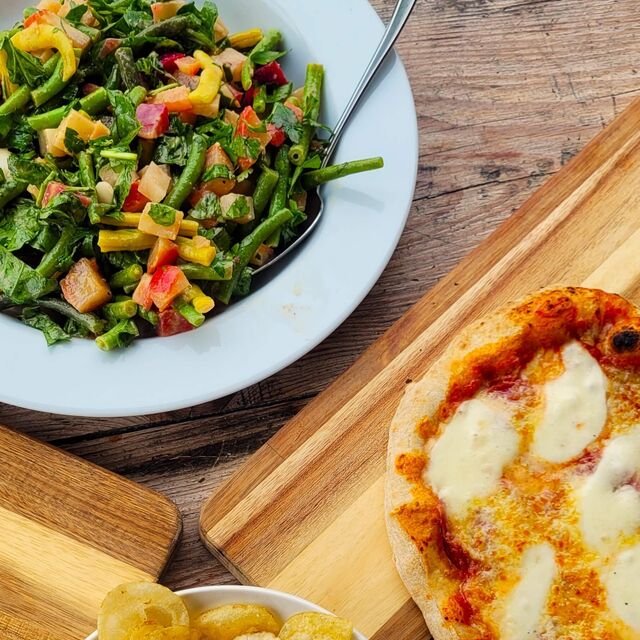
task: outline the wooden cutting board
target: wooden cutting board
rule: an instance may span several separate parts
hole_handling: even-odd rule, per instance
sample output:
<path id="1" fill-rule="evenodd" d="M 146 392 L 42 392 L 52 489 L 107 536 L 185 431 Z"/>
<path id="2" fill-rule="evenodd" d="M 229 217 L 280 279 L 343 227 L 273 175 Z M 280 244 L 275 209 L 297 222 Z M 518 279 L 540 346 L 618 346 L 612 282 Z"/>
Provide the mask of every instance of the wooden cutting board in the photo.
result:
<path id="1" fill-rule="evenodd" d="M 97 611 L 105 593 L 122 582 L 157 579 L 168 561 L 181 531 L 181 520 L 177 508 L 165 497 L 70 455 L 0 426 L 0 639 L 5 640 L 82 640 L 95 629 Z"/>
<path id="2" fill-rule="evenodd" d="M 640 101 L 635 102 L 473 253 L 410 310 L 343 375 L 268 442 L 202 509 L 201 534 L 207 547 L 244 582 L 282 589 L 311 599 L 353 620 L 361 631 L 375 640 L 419 640 L 430 637 L 416 607 L 411 602 L 395 571 L 384 525 L 383 490 L 388 426 L 408 381 L 419 379 L 441 353 L 452 336 L 478 316 L 517 297 L 550 284 L 570 284 L 597 287 L 622 294 L 640 304 Z"/>

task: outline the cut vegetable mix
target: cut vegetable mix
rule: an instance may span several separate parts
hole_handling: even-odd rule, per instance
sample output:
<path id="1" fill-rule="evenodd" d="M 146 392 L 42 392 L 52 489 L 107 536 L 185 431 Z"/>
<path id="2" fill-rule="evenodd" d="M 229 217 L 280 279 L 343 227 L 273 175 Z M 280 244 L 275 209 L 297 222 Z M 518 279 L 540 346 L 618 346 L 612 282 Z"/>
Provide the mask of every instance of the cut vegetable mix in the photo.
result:
<path id="1" fill-rule="evenodd" d="M 176 335 L 201 326 L 208 315 L 249 292 L 252 268 L 267 264 L 295 240 L 306 217 L 306 192 L 328 181 L 383 167 L 381 158 L 373 158 L 322 168 L 327 139 L 319 135 L 325 72 L 321 64 L 309 64 L 303 86 L 297 87 L 287 76 L 282 33 L 272 29 L 227 30 L 212 0 L 195 5 L 185 0 L 159 2 L 84 0 L 48 0 L 24 12 L 24 20 L 0 35 L 0 309 L 42 331 L 49 345 L 75 337 L 92 338 L 104 352 L 121 348 L 142 337 Z"/>

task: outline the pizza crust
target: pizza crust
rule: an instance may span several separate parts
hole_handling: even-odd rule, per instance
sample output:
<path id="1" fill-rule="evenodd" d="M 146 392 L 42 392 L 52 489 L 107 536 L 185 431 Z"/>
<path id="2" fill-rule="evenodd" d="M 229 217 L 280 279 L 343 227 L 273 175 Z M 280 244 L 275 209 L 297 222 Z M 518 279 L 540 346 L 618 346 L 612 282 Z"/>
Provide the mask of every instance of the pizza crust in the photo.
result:
<path id="1" fill-rule="evenodd" d="M 522 326 L 518 324 L 512 313 L 515 308 L 528 303 L 538 303 L 551 293 L 566 295 L 579 305 L 583 297 L 586 306 L 588 299 L 593 299 L 594 291 L 586 289 L 553 287 L 538 292 L 500 309 L 471 324 L 456 337 L 443 354 L 430 368 L 422 379 L 408 387 L 391 424 L 389 439 L 385 493 L 385 508 L 387 528 L 397 569 L 411 596 L 418 605 L 435 640 L 462 640 L 462 636 L 450 625 L 446 623 L 428 584 L 427 568 L 417 548 L 393 514 L 396 510 L 412 501 L 412 484 L 402 475 L 396 471 L 396 460 L 400 454 L 413 452 L 424 453 L 424 442 L 416 430 L 423 417 L 433 415 L 444 400 L 452 378 L 452 364 L 476 349 L 502 343 L 505 339 L 522 333 Z M 597 292 L 597 297 L 601 296 L 621 299 L 615 295 Z M 630 309 L 637 313 L 632 303 L 627 303 Z"/>
<path id="2" fill-rule="evenodd" d="M 425 416 L 433 414 L 444 400 L 449 384 L 452 363 L 474 349 L 500 341 L 518 332 L 520 328 L 510 320 L 508 313 L 514 305 L 509 305 L 470 325 L 458 335 L 439 359 L 435 362 L 422 379 L 408 387 L 391 424 L 388 449 L 385 497 L 385 508 L 387 527 L 397 569 L 411 596 L 420 609 L 435 640 L 457 640 L 461 638 L 450 625 L 446 625 L 435 599 L 431 596 L 427 580 L 427 570 L 416 547 L 392 513 L 412 499 L 411 485 L 405 477 L 396 472 L 395 462 L 399 454 L 413 451 L 423 452 L 424 444 L 417 432 L 416 426 Z"/>

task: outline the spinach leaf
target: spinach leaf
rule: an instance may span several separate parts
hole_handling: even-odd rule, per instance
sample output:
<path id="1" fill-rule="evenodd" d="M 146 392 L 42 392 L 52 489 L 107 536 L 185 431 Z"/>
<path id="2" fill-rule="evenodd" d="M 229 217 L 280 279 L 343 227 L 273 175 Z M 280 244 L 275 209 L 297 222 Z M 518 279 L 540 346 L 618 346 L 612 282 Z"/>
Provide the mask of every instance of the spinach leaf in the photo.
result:
<path id="1" fill-rule="evenodd" d="M 215 48 L 214 35 L 214 26 L 219 14 L 217 6 L 210 0 L 205 0 L 200 9 L 193 3 L 187 4 L 180 9 L 177 15 L 191 15 L 193 26 L 188 35 L 198 43 L 208 46 L 211 49 Z"/>
<path id="2" fill-rule="evenodd" d="M 44 226 L 39 217 L 39 209 L 32 204 L 28 204 L 27 201 L 22 200 L 11 210 L 10 210 L 0 222 L 0 245 L 9 251 L 14 252 L 31 243 L 38 237 Z"/>
<path id="3" fill-rule="evenodd" d="M 118 269 L 124 269 L 133 265 L 141 265 L 146 266 L 149 251 L 137 252 L 132 252 L 128 251 L 126 252 L 110 252 L 104 255 L 109 263 L 114 267 Z"/>
<path id="4" fill-rule="evenodd" d="M 154 152 L 154 161 L 158 164 L 168 164 L 185 167 L 189 153 L 189 146 L 185 138 L 178 136 L 168 136 L 164 135 L 161 139 Z"/>
<path id="5" fill-rule="evenodd" d="M 67 126 L 65 133 L 65 146 L 67 150 L 73 154 L 79 153 L 87 149 L 87 143 L 83 140 L 79 136 L 78 132 Z"/>
<path id="6" fill-rule="evenodd" d="M 35 161 L 36 157 L 34 153 L 24 154 L 25 155 L 11 154 L 9 157 L 8 163 L 10 171 L 13 177 L 17 179 L 23 180 L 35 185 L 41 185 L 47 178 L 54 167 L 51 165 Z"/>
<path id="7" fill-rule="evenodd" d="M 115 90 L 111 90 L 107 92 L 115 117 L 115 126 L 112 132 L 112 137 L 117 144 L 128 145 L 136 138 L 141 128 L 141 126 L 136 116 L 136 109 L 133 103 L 123 92 Z"/>
<path id="8" fill-rule="evenodd" d="M 273 111 L 268 120 L 275 126 L 283 130 L 285 133 L 294 144 L 300 142 L 303 131 L 303 127 L 298 121 L 292 110 L 280 103 L 276 103 L 274 107 Z"/>
<path id="9" fill-rule="evenodd" d="M 9 149 L 18 153 L 27 153 L 33 151 L 34 148 L 37 148 L 37 133 L 23 118 L 13 125 L 5 143 Z"/>
<path id="10" fill-rule="evenodd" d="M 156 224 L 168 227 L 174 224 L 176 220 L 176 209 L 167 205 L 155 203 L 149 207 L 149 215 Z"/>
<path id="11" fill-rule="evenodd" d="M 18 304 L 24 304 L 38 299 L 56 289 L 57 283 L 53 280 L 42 276 L 36 271 L 5 248 L 0 246 L 0 290 L 4 293 L 14 302 Z"/>
<path id="12" fill-rule="evenodd" d="M 291 94 L 293 90 L 293 83 L 288 83 L 280 87 L 278 87 L 270 94 L 268 94 L 266 101 L 268 103 L 277 103 L 284 102 L 288 99 Z"/>
<path id="13" fill-rule="evenodd" d="M 200 200 L 194 209 L 191 210 L 190 215 L 193 218 L 197 220 L 207 220 L 220 218 L 222 214 L 219 198 L 213 193 L 206 193 Z"/>
<path id="14" fill-rule="evenodd" d="M 42 332 L 49 347 L 57 343 L 70 340 L 71 336 L 56 323 L 46 313 L 40 312 L 37 308 L 29 307 L 24 310 L 21 317 L 22 321 L 27 325 Z"/>
<path id="15" fill-rule="evenodd" d="M 249 138 L 241 136 L 237 136 L 232 140 L 230 144 L 222 144 L 225 151 L 229 156 L 233 163 L 236 164 L 239 158 L 243 158 L 256 159 L 260 155 L 261 149 L 260 141 L 254 138 Z"/>
<path id="16" fill-rule="evenodd" d="M 7 67 L 11 80 L 18 85 L 27 85 L 32 88 L 36 87 L 44 81 L 46 77 L 42 63 L 36 58 L 30 54 L 14 47 L 10 40 L 6 37 L 1 40 L 0 48 L 7 54 Z"/>
<path id="17" fill-rule="evenodd" d="M 220 179 L 220 178 L 229 180 L 233 179 L 233 174 L 226 165 L 219 164 L 215 164 L 208 168 L 205 172 L 202 178 L 202 182 L 208 182 L 215 179 Z"/>

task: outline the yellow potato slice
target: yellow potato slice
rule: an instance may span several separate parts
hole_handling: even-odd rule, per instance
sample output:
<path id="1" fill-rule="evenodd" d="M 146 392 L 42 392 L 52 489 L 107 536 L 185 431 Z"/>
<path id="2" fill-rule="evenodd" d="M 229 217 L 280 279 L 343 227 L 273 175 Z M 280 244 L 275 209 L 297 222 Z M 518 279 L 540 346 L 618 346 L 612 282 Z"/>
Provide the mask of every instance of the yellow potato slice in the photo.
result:
<path id="1" fill-rule="evenodd" d="M 200 632 L 187 626 L 173 626 L 171 627 L 164 628 L 154 631 L 148 638 L 148 640 L 200 640 L 201 636 Z"/>
<path id="2" fill-rule="evenodd" d="M 188 612 L 181 598 L 165 587 L 154 583 L 136 583 L 123 584 L 109 592 L 102 603 L 98 619 L 98 631 L 100 640 L 129 640 L 130 635 L 142 627 L 154 625 L 160 628 L 179 626 L 189 626 L 190 621 Z M 144 634 L 140 639 L 145 638 Z"/>
<path id="3" fill-rule="evenodd" d="M 135 629 L 129 633 L 126 640 L 148 640 L 155 631 L 163 629 L 163 627 L 159 625 L 151 623 L 148 623 Z"/>
<path id="4" fill-rule="evenodd" d="M 295 614 L 286 621 L 280 632 L 279 636 L 280 640 L 352 640 L 353 626 L 349 621 L 331 615 L 312 612 Z"/>
<path id="5" fill-rule="evenodd" d="M 257 632 L 259 633 L 244 634 L 240 636 L 238 636 L 233 640 L 278 640 L 278 638 L 273 634 L 269 632 Z"/>
<path id="6" fill-rule="evenodd" d="M 282 626 L 271 611 L 264 607 L 253 605 L 234 604 L 219 607 L 202 613 L 197 619 L 194 626 L 201 631 L 203 640 L 234 640 L 239 636 L 259 632 L 266 632 L 277 634 Z"/>

